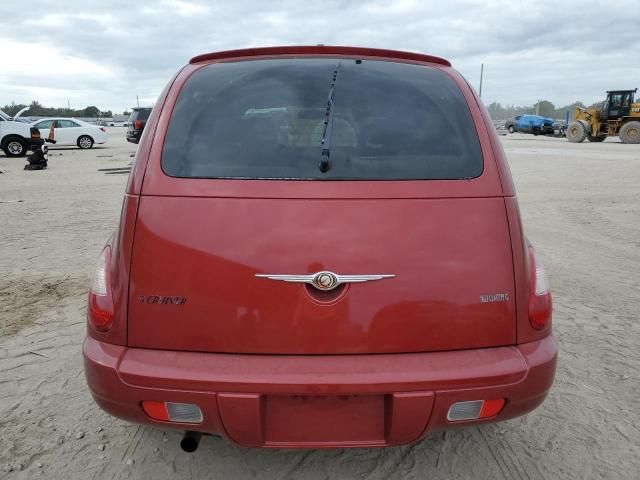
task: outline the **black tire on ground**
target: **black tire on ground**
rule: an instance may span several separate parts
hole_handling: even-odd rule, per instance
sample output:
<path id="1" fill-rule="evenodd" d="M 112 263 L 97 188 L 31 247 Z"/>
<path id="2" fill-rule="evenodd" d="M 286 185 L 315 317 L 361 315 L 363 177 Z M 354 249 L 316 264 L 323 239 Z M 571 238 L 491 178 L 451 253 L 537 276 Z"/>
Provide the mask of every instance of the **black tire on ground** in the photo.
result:
<path id="1" fill-rule="evenodd" d="M 623 143 L 630 144 L 640 144 L 640 121 L 629 121 L 622 126 L 619 133 L 620 138 Z"/>
<path id="2" fill-rule="evenodd" d="M 587 138 L 589 142 L 593 142 L 596 143 L 604 141 L 607 137 L 606 135 L 602 136 L 599 136 L 595 137 L 591 135 L 587 135 Z"/>
<path id="3" fill-rule="evenodd" d="M 513 125 L 510 125 L 508 128 L 508 132 L 511 134 L 513 134 L 515 131 L 515 129 Z"/>
<path id="4" fill-rule="evenodd" d="M 22 137 L 17 136 L 13 136 L 8 138 L 4 141 L 3 152 L 9 157 L 15 157 L 24 156 L 27 154 L 28 146 L 26 142 Z"/>
<path id="5" fill-rule="evenodd" d="M 571 122 L 568 126 L 566 130 L 566 136 L 570 143 L 580 143 L 584 141 L 587 136 L 587 133 L 583 123 L 578 121 L 574 122 Z"/>
<path id="6" fill-rule="evenodd" d="M 89 149 L 93 147 L 94 143 L 94 141 L 90 136 L 86 135 L 83 135 L 78 138 L 77 143 L 78 147 L 82 149 Z"/>

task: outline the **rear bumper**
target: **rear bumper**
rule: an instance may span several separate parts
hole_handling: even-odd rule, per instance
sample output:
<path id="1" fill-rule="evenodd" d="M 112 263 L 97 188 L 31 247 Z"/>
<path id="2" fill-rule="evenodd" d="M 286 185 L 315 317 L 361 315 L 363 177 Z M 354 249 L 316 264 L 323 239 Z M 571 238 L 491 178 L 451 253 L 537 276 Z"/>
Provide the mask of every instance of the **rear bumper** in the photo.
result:
<path id="1" fill-rule="evenodd" d="M 527 413 L 542 403 L 553 383 L 557 354 L 555 337 L 550 336 L 538 341 L 516 346 L 447 352 L 378 355 L 282 356 L 216 354 L 138 349 L 104 343 L 88 337 L 83 346 L 86 378 L 94 399 L 107 413 L 134 422 L 220 434 L 244 446 L 275 447 L 305 447 L 386 446 L 416 441 L 429 431 L 474 423 L 504 420 Z M 203 413 L 203 423 L 195 425 L 155 421 L 146 416 L 140 405 L 143 400 L 167 401 L 198 404 Z M 506 405 L 499 414 L 486 420 L 450 423 L 446 417 L 449 408 L 453 402 L 505 397 Z"/>
<path id="2" fill-rule="evenodd" d="M 138 144 L 141 136 L 141 132 L 135 131 L 127 131 L 126 134 L 126 139 L 128 142 Z"/>

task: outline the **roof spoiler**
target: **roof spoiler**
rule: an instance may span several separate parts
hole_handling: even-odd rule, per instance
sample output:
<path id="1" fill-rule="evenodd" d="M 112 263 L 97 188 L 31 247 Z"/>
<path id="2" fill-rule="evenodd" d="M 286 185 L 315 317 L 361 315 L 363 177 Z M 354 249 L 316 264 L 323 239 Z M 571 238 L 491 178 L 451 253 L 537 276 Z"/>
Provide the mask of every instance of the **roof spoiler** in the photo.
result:
<path id="1" fill-rule="evenodd" d="M 199 55 L 192 58 L 189 63 L 192 64 L 216 60 L 257 56 L 300 55 L 332 55 L 366 57 L 373 57 L 390 59 L 405 60 L 438 64 L 450 67 L 451 63 L 447 60 L 440 57 L 418 53 L 384 49 L 355 47 L 314 45 L 316 46 L 280 46 L 230 50 Z"/>

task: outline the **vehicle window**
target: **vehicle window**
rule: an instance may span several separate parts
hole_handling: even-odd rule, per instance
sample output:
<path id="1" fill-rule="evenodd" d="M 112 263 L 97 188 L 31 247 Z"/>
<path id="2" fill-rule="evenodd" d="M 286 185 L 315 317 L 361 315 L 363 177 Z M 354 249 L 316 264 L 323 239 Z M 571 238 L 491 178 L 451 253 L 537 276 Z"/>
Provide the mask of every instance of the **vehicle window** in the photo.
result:
<path id="1" fill-rule="evenodd" d="M 139 120 L 143 121 L 148 119 L 149 115 L 150 115 L 151 109 L 142 109 L 138 110 L 133 110 L 128 120 L 128 121 L 131 125 L 135 120 Z"/>
<path id="2" fill-rule="evenodd" d="M 152 109 L 142 109 L 138 111 L 137 119 L 142 120 L 147 120 L 150 114 L 151 110 Z"/>
<path id="3" fill-rule="evenodd" d="M 54 120 L 46 120 L 35 124 L 34 127 L 40 129 L 50 129 L 52 124 Z"/>
<path id="4" fill-rule="evenodd" d="M 435 68 L 394 62 L 322 58 L 298 60 L 257 60 L 214 64 L 201 68 L 184 85 L 174 108 L 163 147 L 162 166 L 166 174 L 177 177 L 222 178 L 391 180 L 420 179 L 460 179 L 477 177 L 482 173 L 483 163 L 479 142 L 467 104 L 460 90 L 447 74 Z M 332 111 L 333 127 L 328 144 L 330 167 L 324 174 L 318 167 L 322 155 L 329 91 L 337 70 Z"/>
<path id="5" fill-rule="evenodd" d="M 630 104 L 630 95 L 628 94 L 626 94 L 622 96 L 622 107 L 628 107 Z"/>
<path id="6" fill-rule="evenodd" d="M 72 121 L 68 120 L 58 120 L 58 124 L 57 127 L 60 128 L 71 128 L 78 127 L 80 126 L 76 123 Z"/>
<path id="7" fill-rule="evenodd" d="M 620 94 L 615 94 L 611 96 L 611 105 L 615 107 L 619 107 L 621 105 L 622 95 Z"/>

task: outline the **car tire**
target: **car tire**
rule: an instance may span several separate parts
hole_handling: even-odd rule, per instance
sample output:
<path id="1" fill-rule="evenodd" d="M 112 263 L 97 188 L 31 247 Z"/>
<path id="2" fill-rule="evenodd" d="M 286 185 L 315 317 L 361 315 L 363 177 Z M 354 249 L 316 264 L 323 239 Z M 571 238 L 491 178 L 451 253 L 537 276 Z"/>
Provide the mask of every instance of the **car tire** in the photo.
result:
<path id="1" fill-rule="evenodd" d="M 570 143 L 580 143 L 584 141 L 587 136 L 587 132 L 584 126 L 584 124 L 579 121 L 574 121 L 576 122 L 571 122 L 568 126 L 566 130 L 566 136 Z"/>
<path id="2" fill-rule="evenodd" d="M 510 125 L 508 128 L 508 132 L 511 134 L 513 134 L 515 131 L 515 129 L 513 125 Z"/>
<path id="3" fill-rule="evenodd" d="M 94 143 L 94 141 L 90 136 L 86 135 L 83 135 L 78 138 L 77 143 L 78 147 L 82 149 L 89 149 L 93 147 Z"/>
<path id="4" fill-rule="evenodd" d="M 621 128 L 619 134 L 621 141 L 626 144 L 640 144 L 640 121 L 631 121 L 624 124 Z"/>
<path id="5" fill-rule="evenodd" d="M 27 155 L 28 146 L 25 140 L 21 137 L 14 136 L 8 138 L 4 141 L 3 152 L 9 157 L 18 157 Z"/>

